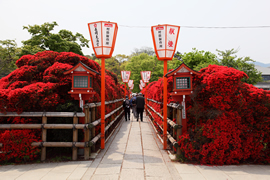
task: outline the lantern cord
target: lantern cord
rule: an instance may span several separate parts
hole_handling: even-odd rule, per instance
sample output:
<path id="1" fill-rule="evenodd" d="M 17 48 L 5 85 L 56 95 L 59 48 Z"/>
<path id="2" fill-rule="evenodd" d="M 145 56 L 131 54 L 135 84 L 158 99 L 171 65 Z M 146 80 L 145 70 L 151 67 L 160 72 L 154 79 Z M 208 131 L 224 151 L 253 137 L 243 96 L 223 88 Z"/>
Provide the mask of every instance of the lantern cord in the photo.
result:
<path id="1" fill-rule="evenodd" d="M 212 26 L 179 26 L 182 28 L 198 28 L 213 29 L 240 29 L 255 28 L 270 28 L 270 26 L 226 26 L 228 27 L 224 26 L 219 27 L 215 26 L 211 27 Z M 151 26 L 136 26 L 122 25 L 118 25 L 122 27 L 133 28 L 151 28 Z"/>

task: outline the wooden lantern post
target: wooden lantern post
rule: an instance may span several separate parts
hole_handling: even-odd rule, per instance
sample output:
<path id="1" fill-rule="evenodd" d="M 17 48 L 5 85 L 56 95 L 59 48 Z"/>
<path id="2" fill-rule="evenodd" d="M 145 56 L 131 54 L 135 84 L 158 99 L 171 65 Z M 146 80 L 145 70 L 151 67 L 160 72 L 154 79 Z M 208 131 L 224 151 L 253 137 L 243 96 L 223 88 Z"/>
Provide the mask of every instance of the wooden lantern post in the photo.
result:
<path id="1" fill-rule="evenodd" d="M 180 29 L 180 26 L 179 26 L 164 24 L 164 25 L 151 26 L 151 30 L 154 46 L 155 52 L 157 56 L 158 60 L 160 60 L 164 61 L 164 66 L 163 87 L 163 135 L 164 149 L 167 149 L 167 79 L 165 76 L 167 73 L 167 61 L 172 59 L 174 55 L 177 43 L 179 33 Z"/>
<path id="2" fill-rule="evenodd" d="M 191 95 L 193 92 L 192 81 L 193 83 L 193 75 L 199 75 L 200 73 L 189 68 L 186 64 L 182 63 L 182 64 L 172 71 L 171 71 L 164 76 L 167 77 L 173 76 L 173 90 L 171 94 L 170 94 L 175 102 L 181 103 L 183 108 L 182 109 L 182 134 L 186 132 L 187 132 L 187 124 L 185 99 L 187 98 L 186 95 Z"/>
<path id="3" fill-rule="evenodd" d="M 88 23 L 88 27 L 90 35 L 92 46 L 94 51 L 97 58 L 101 58 L 101 149 L 105 149 L 105 58 L 110 58 L 112 55 L 115 45 L 116 38 L 118 29 L 118 27 L 117 23 L 106 21 L 100 21 L 96 22 Z"/>

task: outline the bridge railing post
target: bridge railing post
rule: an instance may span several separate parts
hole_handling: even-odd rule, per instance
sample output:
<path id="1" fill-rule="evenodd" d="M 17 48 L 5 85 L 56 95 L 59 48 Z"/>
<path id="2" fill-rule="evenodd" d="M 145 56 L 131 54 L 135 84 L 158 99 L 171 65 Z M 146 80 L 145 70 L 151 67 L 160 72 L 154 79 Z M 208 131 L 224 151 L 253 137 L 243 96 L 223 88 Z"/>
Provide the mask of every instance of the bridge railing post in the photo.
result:
<path id="1" fill-rule="evenodd" d="M 47 135 L 47 129 L 44 128 L 44 125 L 47 124 L 47 118 L 46 116 L 42 116 L 42 125 L 43 123 L 42 128 L 42 145 L 45 141 L 46 143 Z M 41 161 L 45 161 L 46 159 L 46 147 L 45 147 L 41 145 Z"/>
<path id="2" fill-rule="evenodd" d="M 181 107 L 180 109 L 178 105 L 176 116 L 176 124 L 177 124 L 182 127 L 182 122 Z M 178 128 L 177 131 L 176 135 L 177 137 L 176 136 L 177 141 L 178 143 L 180 139 L 179 136 L 182 135 L 182 128 Z M 180 147 L 178 147 L 177 150 L 176 154 L 179 155 L 180 155 L 181 151 L 180 152 Z"/>
<path id="3" fill-rule="evenodd" d="M 91 116 L 89 117 L 91 117 L 90 121 L 91 123 L 95 121 L 96 107 L 92 107 L 91 110 Z M 95 134 L 95 128 L 94 126 L 91 130 L 91 135 L 93 139 L 96 135 Z M 94 144 L 91 148 L 91 149 L 94 153 L 95 149 L 95 145 Z"/>
<path id="4" fill-rule="evenodd" d="M 84 138 L 85 142 L 84 153 L 84 159 L 87 160 L 89 159 L 90 155 L 89 140 L 90 142 L 90 131 L 87 125 L 90 123 L 90 118 L 89 107 L 86 107 L 85 110 L 85 123 Z"/>
<path id="5" fill-rule="evenodd" d="M 75 145 L 76 142 L 78 142 L 78 129 L 74 128 L 73 131 L 73 140 L 72 155 L 72 160 L 77 160 L 78 154 L 78 149 Z M 78 118 L 74 113 L 73 122 L 73 127 L 77 125 L 75 124 L 78 124 Z"/>

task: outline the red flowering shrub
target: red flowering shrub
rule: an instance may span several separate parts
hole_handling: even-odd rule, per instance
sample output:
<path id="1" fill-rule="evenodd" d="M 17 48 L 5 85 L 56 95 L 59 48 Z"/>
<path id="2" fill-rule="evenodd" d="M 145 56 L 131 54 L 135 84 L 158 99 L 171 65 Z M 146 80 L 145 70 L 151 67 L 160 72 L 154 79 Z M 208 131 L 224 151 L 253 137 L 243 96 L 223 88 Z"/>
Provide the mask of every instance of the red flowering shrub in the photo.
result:
<path id="1" fill-rule="evenodd" d="M 80 61 L 82 62 L 97 72 L 101 72 L 101 69 L 98 63 L 83 56 L 70 52 L 62 52 L 44 51 L 33 55 L 26 55 L 21 57 L 16 63 L 18 68 L 7 76 L 1 79 L 0 80 L 0 113 L 11 112 L 18 112 L 49 111 L 55 111 L 64 107 L 72 107 L 77 105 L 70 105 L 72 99 L 68 92 L 71 88 L 71 75 L 62 74 Z M 36 135 L 35 130 L 12 130 L 10 131 L 0 131 L 0 142 L 4 144 L 4 148 L 0 148 L 0 151 L 6 152 L 1 154 L 0 160 L 12 160 L 19 161 L 26 158 L 26 155 L 31 161 L 39 150 L 38 149 L 30 146 L 31 142 L 40 140 L 40 137 Z M 106 70 L 105 101 L 123 98 L 124 86 L 118 84 L 116 75 Z M 96 75 L 93 82 L 93 87 L 96 94 L 89 102 L 100 102 L 101 76 Z M 24 119 L 10 118 L 8 121 L 6 118 L 0 117 L 0 123 L 34 123 L 36 119 Z M 108 113 L 115 109 L 115 105 L 106 106 L 106 113 Z M 100 118 L 100 110 L 99 109 L 96 114 Z M 25 154 L 21 152 L 20 148 L 25 150 Z M 16 149 L 15 145 L 19 145 L 19 149 Z M 111 119 L 107 119 L 107 123 L 109 123 Z M 13 142 L 9 142 L 10 138 Z M 8 146 L 5 144 L 11 144 Z"/>
<path id="2" fill-rule="evenodd" d="M 211 65 L 201 70 L 201 75 L 194 77 L 194 94 L 188 98 L 186 103 L 187 107 L 188 130 L 186 134 L 181 135 L 179 143 L 182 154 L 182 160 L 191 161 L 202 164 L 216 164 L 220 165 L 225 164 L 254 163 L 270 163 L 270 95 L 269 91 L 265 91 L 257 88 L 252 85 L 243 83 L 239 80 L 248 76 L 243 72 L 235 69 L 222 66 Z M 150 93 L 148 97 L 157 101 L 162 102 L 162 98 L 158 96 L 161 92 L 162 86 L 161 80 L 148 84 Z M 150 103 L 158 112 L 162 113 L 162 106 L 155 103 Z M 162 126 L 162 120 L 156 116 L 155 120 Z M 168 88 L 168 92 L 172 91 L 170 82 Z M 168 99 L 168 104 L 169 102 L 173 99 Z M 152 95 L 155 91 L 156 95 Z"/>

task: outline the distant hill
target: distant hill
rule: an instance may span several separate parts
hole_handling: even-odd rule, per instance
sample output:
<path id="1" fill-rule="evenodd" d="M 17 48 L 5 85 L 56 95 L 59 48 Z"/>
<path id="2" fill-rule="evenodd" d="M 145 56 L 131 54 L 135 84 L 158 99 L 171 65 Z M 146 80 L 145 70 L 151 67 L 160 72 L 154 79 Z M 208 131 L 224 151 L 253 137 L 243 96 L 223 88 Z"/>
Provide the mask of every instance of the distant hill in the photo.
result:
<path id="1" fill-rule="evenodd" d="M 270 67 L 270 63 L 267 64 L 259 62 L 254 62 L 254 64 L 262 67 Z"/>

